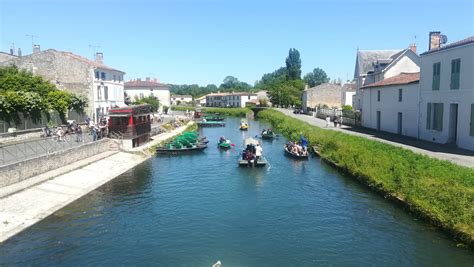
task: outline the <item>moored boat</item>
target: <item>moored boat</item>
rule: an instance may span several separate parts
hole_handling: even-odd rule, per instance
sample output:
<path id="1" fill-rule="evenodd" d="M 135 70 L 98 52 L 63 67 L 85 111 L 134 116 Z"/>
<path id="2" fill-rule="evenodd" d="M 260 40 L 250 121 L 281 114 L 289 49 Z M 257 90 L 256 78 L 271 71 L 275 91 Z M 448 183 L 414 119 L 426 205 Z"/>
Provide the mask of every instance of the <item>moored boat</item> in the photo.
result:
<path id="1" fill-rule="evenodd" d="M 203 127 L 221 127 L 225 126 L 225 124 L 224 122 L 214 121 L 198 121 L 197 124 L 198 126 Z"/>

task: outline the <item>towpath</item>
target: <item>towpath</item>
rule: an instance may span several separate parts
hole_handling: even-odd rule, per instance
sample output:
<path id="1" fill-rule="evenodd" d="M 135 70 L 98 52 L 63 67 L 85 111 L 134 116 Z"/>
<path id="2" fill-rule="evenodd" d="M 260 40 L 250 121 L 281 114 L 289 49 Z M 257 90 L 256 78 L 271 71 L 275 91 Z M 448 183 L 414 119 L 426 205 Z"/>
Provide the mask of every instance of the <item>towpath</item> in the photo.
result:
<path id="1" fill-rule="evenodd" d="M 340 128 L 334 128 L 332 122 L 330 127 L 326 127 L 326 121 L 312 116 L 301 114 L 293 114 L 292 110 L 286 109 L 276 109 L 286 115 L 300 120 L 321 128 L 339 131 L 349 134 L 354 135 L 400 147 L 410 150 L 416 153 L 426 155 L 433 158 L 449 161 L 458 165 L 474 168 L 474 152 L 457 148 L 420 140 L 403 136 L 376 131 L 374 130 L 344 125 Z"/>

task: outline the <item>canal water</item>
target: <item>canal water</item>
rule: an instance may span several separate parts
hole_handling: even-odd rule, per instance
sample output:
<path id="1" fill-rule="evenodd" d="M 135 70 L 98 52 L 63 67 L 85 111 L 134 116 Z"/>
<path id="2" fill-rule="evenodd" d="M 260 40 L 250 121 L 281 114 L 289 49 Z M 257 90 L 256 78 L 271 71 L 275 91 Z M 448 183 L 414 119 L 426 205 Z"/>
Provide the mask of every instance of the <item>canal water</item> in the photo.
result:
<path id="1" fill-rule="evenodd" d="M 140 165 L 54 214 L 46 219 L 0 245 L 0 265 L 87 266 L 91 265 L 114 266 L 119 265 L 150 266 L 209 266 L 219 260 L 226 266 L 400 266 L 412 265 L 435 266 L 473 266 L 474 253 L 466 249 L 457 248 L 456 243 L 429 225 L 415 218 L 358 183 L 353 178 L 342 175 L 316 158 L 298 162 L 283 155 L 282 147 L 286 140 L 282 137 L 272 141 L 262 140 L 264 152 L 270 164 L 266 169 L 238 168 L 237 162 L 244 137 L 254 136 L 270 125 L 251 120 L 249 132 L 238 131 L 239 118 L 226 118 L 226 128 L 205 128 L 200 131 L 210 139 L 209 147 L 202 153 L 184 156 L 158 156 Z M 234 149 L 224 152 L 217 150 L 216 142 L 220 135 L 228 136 L 235 145 Z"/>

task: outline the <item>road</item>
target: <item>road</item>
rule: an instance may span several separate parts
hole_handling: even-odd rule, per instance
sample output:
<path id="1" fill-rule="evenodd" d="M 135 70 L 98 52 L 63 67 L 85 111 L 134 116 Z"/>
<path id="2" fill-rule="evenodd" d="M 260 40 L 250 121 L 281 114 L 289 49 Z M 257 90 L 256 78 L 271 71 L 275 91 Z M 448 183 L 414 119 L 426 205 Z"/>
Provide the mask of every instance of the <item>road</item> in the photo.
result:
<path id="1" fill-rule="evenodd" d="M 330 127 L 326 127 L 326 121 L 315 117 L 301 114 L 293 114 L 291 110 L 278 108 L 277 110 L 288 116 L 301 120 L 310 124 L 321 128 L 339 131 L 349 134 L 354 135 L 400 147 L 410 150 L 416 153 L 426 155 L 433 158 L 449 161 L 458 165 L 474 168 L 474 151 L 463 150 L 458 148 L 434 143 L 389 133 L 381 132 L 369 129 L 356 127 L 358 128 L 344 125 L 340 128 L 334 128 L 332 122 Z"/>

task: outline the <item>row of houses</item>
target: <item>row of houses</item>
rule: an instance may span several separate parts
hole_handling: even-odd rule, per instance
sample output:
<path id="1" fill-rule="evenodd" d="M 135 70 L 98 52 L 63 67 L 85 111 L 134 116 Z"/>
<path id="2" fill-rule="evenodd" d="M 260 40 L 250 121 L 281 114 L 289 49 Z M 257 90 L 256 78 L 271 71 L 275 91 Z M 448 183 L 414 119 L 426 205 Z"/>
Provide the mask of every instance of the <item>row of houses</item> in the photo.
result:
<path id="1" fill-rule="evenodd" d="M 377 50 L 365 51 L 361 50 L 357 52 L 354 78 L 356 93 L 353 97 L 353 107 L 361 112 L 363 126 L 374 129 L 412 137 L 437 143 L 453 145 L 474 151 L 474 36 L 449 44 L 443 45 L 443 37 L 440 32 L 430 32 L 428 50 L 418 56 L 414 43 L 406 49 L 392 50 Z"/>

